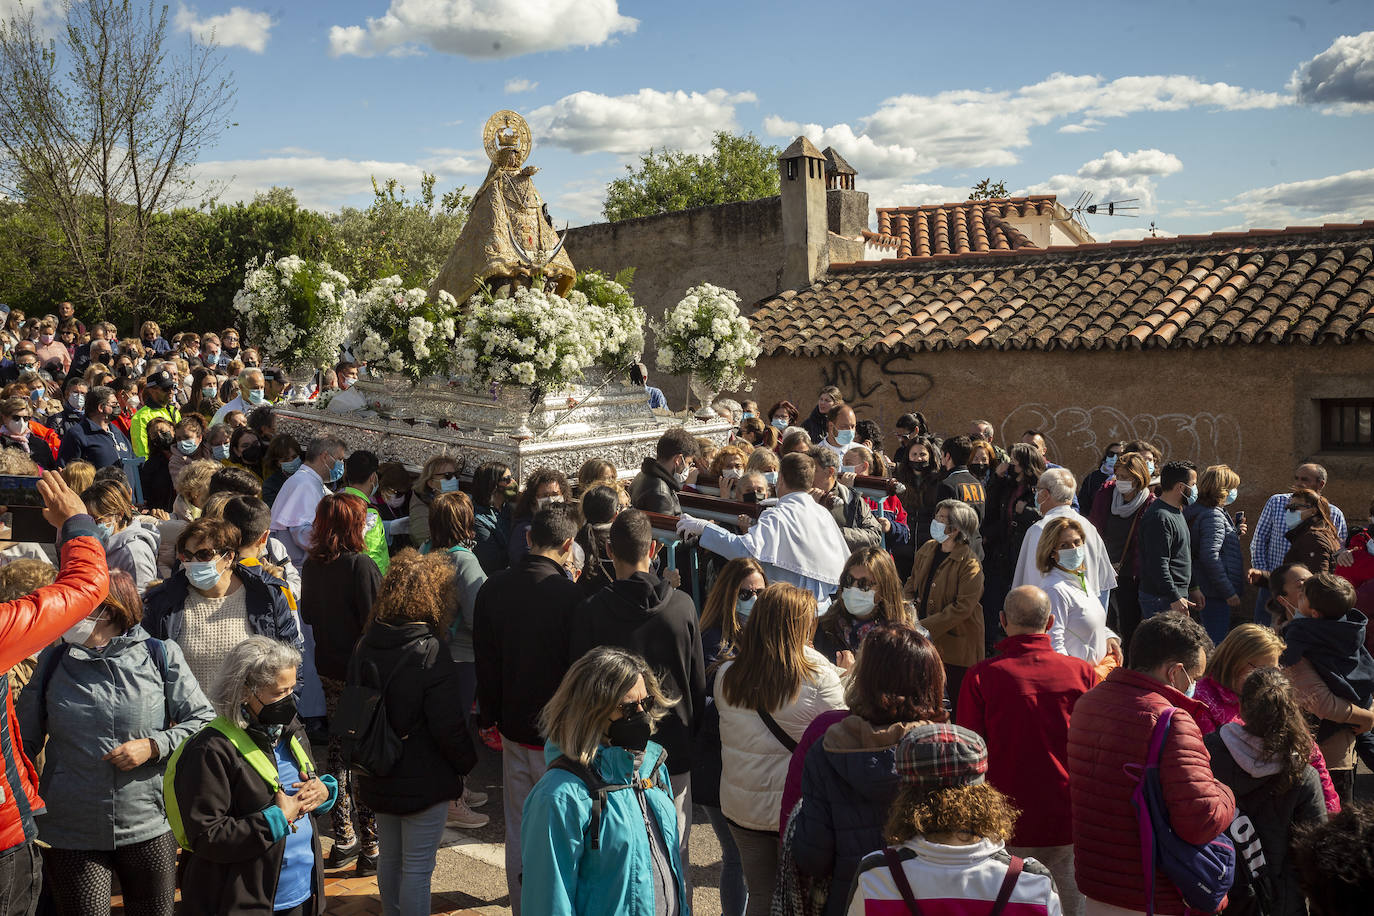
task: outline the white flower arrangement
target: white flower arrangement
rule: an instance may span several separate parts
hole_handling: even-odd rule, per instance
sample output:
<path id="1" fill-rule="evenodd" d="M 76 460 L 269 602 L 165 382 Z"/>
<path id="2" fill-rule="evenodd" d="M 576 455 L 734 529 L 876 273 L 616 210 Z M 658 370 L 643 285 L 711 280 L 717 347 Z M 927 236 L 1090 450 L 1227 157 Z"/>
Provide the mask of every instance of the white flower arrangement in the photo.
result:
<path id="1" fill-rule="evenodd" d="M 308 261 L 293 255 L 274 260 L 270 251 L 260 263 L 255 257 L 248 262 L 243 286 L 234 296 L 233 307 L 245 323 L 245 336 L 257 341 L 267 360 L 290 370 L 323 368 L 337 361 L 340 347 L 347 336 L 347 325 L 357 299 L 348 278 L 325 263 Z"/>
<path id="2" fill-rule="evenodd" d="M 593 307 L 585 295 L 573 290 L 567 299 L 549 291 L 517 287 L 513 297 L 491 298 L 478 294 L 469 301 L 468 313 L 456 345 L 455 369 L 477 387 L 521 385 L 543 392 L 560 390 L 578 382 L 587 368 L 595 364 L 603 351 L 603 310 Z"/>
<path id="3" fill-rule="evenodd" d="M 597 271 L 588 271 L 578 274 L 574 288 L 575 292 L 583 294 L 589 302 L 600 313 L 595 316 L 596 340 L 601 352 L 596 362 L 618 377 L 626 375 L 629 366 L 637 361 L 644 347 L 644 326 L 646 317 L 644 311 L 637 306 L 628 288 L 635 270 L 631 267 L 610 278 Z"/>
<path id="4" fill-rule="evenodd" d="M 400 276 L 391 276 L 374 282 L 358 296 L 351 322 L 349 344 L 355 357 L 371 367 L 404 374 L 415 380 L 431 376 L 446 376 L 453 372 L 460 317 L 457 301 L 448 292 L 440 290 L 435 300 L 430 300 L 425 289 L 417 288 L 406 289 Z"/>
<path id="5" fill-rule="evenodd" d="M 735 292 L 709 284 L 702 284 L 687 291 L 683 299 L 666 313 L 664 323 L 653 325 L 657 336 L 656 362 L 658 370 L 674 374 L 691 374 L 715 391 L 748 390 L 753 386 L 746 374 L 747 369 L 754 366 L 761 351 L 757 334 L 739 310 L 739 298 Z"/>

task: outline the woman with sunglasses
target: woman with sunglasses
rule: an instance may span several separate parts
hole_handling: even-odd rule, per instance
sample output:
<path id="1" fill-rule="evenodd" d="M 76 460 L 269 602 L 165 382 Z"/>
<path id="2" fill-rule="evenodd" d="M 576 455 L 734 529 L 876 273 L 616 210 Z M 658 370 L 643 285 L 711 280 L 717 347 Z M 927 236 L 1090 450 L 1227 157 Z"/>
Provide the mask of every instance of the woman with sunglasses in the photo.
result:
<path id="1" fill-rule="evenodd" d="M 135 583 L 126 572 L 113 570 L 107 599 L 40 655 L 34 677 L 16 705 L 26 751 L 31 758 L 46 748 L 46 762 L 39 787 L 47 807 L 36 819 L 57 914 L 93 914 L 89 901 L 100 899 L 99 911 L 109 913 L 112 877 L 117 874 L 128 912 L 172 916 L 175 887 L 176 844 L 163 813 L 163 772 L 174 749 L 213 718 L 214 713 L 176 645 L 153 640 L 139 624 L 143 609 Z"/>
<path id="2" fill-rule="evenodd" d="M 302 650 L 304 644 L 293 610 L 283 590 L 273 587 L 257 570 L 237 564 L 236 556 L 241 536 L 237 528 L 220 518 L 201 518 L 189 523 L 176 540 L 176 555 L 181 567 L 171 576 L 145 594 L 144 628 L 153 636 L 177 642 L 199 683 L 212 684 L 228 651 L 250 635 L 265 635 Z"/>
<path id="3" fill-rule="evenodd" d="M 641 658 L 620 648 L 604 647 L 591 650 L 572 665 L 539 718 L 550 767 L 526 798 L 521 834 L 522 910 L 531 913 L 577 916 L 653 916 L 657 913 L 686 913 L 690 907 L 677 836 L 677 815 L 663 749 L 649 738 L 677 699 L 664 694 L 650 666 Z"/>
<path id="4" fill-rule="evenodd" d="M 692 800 L 703 807 L 722 850 L 722 866 L 719 886 L 723 916 L 743 916 L 748 898 L 739 852 L 720 806 L 721 753 L 719 717 L 711 689 L 716 667 L 734 654 L 734 646 L 758 598 L 768 585 L 762 566 L 751 557 L 731 559 L 721 569 L 703 607 L 700 626 L 704 660 L 707 671 L 707 699 L 699 724 L 692 778 Z"/>
<path id="5" fill-rule="evenodd" d="M 410 502 L 409 531 L 411 543 L 418 547 L 432 540 L 430 525 L 430 507 L 435 497 L 442 493 L 457 492 L 460 486 L 458 467 L 455 458 L 445 455 L 437 455 L 431 457 L 425 464 L 421 473 L 415 481 Z"/>
<path id="6" fill-rule="evenodd" d="M 840 590 L 818 623 L 814 647 L 832 663 L 847 671 L 853 664 L 855 655 L 866 633 L 877 624 L 889 622 L 907 623 L 901 584 L 893 561 L 889 554 L 878 547 L 865 547 L 854 551 L 849 558 L 840 582 Z"/>

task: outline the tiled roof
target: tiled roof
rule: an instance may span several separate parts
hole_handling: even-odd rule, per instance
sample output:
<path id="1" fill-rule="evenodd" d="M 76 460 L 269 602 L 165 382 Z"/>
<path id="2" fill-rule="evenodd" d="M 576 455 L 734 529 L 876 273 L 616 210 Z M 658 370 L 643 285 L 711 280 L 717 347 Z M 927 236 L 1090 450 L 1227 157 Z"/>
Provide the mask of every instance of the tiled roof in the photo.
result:
<path id="1" fill-rule="evenodd" d="M 1374 220 L 1359 224 L 1230 233 L 830 265 L 830 271 L 807 290 L 785 292 L 758 303 L 751 317 L 766 354 L 814 355 L 861 351 L 925 351 L 957 348 L 1011 350 L 1183 348 L 1223 345 L 1374 341 Z"/>
<path id="2" fill-rule="evenodd" d="M 969 200 L 950 203 L 912 207 L 881 208 L 877 210 L 878 232 L 864 231 L 865 240 L 876 246 L 895 250 L 899 258 L 1003 250 L 1016 250 L 1036 247 L 1026 236 L 1003 218 L 1045 215 L 1067 220 L 1070 216 L 1057 202 L 1055 195 L 1038 195 L 1026 197 L 988 200 Z"/>

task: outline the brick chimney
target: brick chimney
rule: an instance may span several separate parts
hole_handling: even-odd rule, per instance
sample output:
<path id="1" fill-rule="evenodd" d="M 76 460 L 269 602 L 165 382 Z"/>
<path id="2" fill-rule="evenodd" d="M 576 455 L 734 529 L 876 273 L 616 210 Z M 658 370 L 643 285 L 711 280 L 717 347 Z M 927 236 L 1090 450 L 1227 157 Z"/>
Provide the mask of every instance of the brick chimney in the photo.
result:
<path id="1" fill-rule="evenodd" d="M 783 290 L 808 288 L 828 269 L 829 261 L 826 191 L 825 158 L 806 137 L 799 137 L 779 156 L 784 255 L 781 286 Z"/>

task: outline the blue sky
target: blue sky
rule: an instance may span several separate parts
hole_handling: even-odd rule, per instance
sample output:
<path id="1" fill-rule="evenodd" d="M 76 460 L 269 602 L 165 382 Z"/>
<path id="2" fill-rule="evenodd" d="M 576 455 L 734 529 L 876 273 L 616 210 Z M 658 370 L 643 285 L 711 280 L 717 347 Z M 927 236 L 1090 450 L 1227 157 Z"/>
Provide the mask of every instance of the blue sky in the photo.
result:
<path id="1" fill-rule="evenodd" d="M 1164 232 L 1177 234 L 1374 218 L 1374 5 L 1366 0 L 1139 2 L 797 2 L 669 3 L 622 0 L 280 0 L 274 5 L 206 0 L 171 2 L 181 40 L 203 40 L 212 27 L 237 78 L 236 126 L 202 157 L 201 176 L 225 186 L 222 199 L 245 199 L 273 184 L 293 185 L 305 204 L 331 208 L 368 201 L 371 175 L 415 183 L 421 168 L 438 173 L 440 189 L 479 182 L 486 166 L 479 133 L 488 114 L 509 106 L 531 119 L 539 186 L 558 222 L 597 222 L 604 184 L 650 145 L 704 149 L 715 129 L 747 130 L 782 146 L 800 131 L 846 155 L 875 206 L 960 200 L 974 181 L 992 175 L 1019 192 L 1141 198 L 1141 219 L 1090 222 L 1098 237 L 1139 236 L 1153 219 Z"/>

